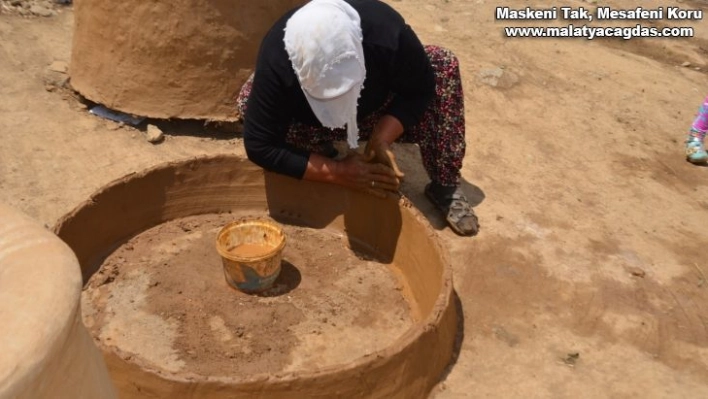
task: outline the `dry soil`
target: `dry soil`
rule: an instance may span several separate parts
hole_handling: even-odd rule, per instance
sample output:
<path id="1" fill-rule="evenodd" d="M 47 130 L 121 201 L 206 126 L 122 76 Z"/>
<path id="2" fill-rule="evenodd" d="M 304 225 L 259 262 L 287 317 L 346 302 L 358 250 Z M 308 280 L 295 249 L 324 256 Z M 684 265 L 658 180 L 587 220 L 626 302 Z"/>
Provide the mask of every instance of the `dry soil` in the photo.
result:
<path id="1" fill-rule="evenodd" d="M 701 100 L 708 94 L 708 25 L 704 20 L 680 24 L 695 27 L 695 37 L 669 40 L 508 39 L 501 29 L 514 23 L 494 21 L 496 6 L 527 7 L 578 6 L 596 7 L 590 2 L 543 0 L 391 0 L 424 42 L 448 47 L 460 57 L 466 105 L 467 153 L 463 169 L 464 188 L 474 203 L 483 227 L 478 238 L 455 237 L 421 193 L 427 180 L 416 147 L 402 146 L 395 148 L 407 178 L 402 191 L 428 216 L 452 254 L 456 288 L 465 321 L 459 355 L 435 395 L 441 399 L 476 397 L 539 398 L 693 398 L 708 397 L 708 268 L 705 255 L 708 244 L 708 169 L 686 163 L 681 143 Z M 204 154 L 244 153 L 239 134 L 211 134 L 200 124 L 162 125 L 166 140 L 157 146 L 145 141 L 144 132 L 95 118 L 53 84 L 67 76 L 46 69 L 54 62 L 69 62 L 73 15 L 70 8 L 58 8 L 56 17 L 30 18 L 0 14 L 0 199 L 49 225 L 111 180 L 166 161 Z M 707 1 L 645 0 L 598 0 L 597 4 L 628 8 L 666 6 L 708 8 Z M 487 83 L 501 67 L 510 76 L 494 87 Z"/>

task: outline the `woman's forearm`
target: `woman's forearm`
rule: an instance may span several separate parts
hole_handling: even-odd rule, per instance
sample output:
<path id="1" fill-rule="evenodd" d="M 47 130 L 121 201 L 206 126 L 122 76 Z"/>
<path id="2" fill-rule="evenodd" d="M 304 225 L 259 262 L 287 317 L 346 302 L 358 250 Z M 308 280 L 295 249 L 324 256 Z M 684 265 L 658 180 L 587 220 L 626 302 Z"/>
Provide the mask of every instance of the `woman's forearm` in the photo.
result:
<path id="1" fill-rule="evenodd" d="M 396 141 L 403 133 L 404 129 L 400 121 L 395 117 L 391 115 L 384 115 L 376 125 L 370 139 L 372 141 L 384 142 L 389 145 Z"/>
<path id="2" fill-rule="evenodd" d="M 303 176 L 303 179 L 312 181 L 316 181 L 330 183 L 340 183 L 337 178 L 338 174 L 338 162 L 332 159 L 316 153 L 311 153 L 308 161 L 306 170 Z"/>

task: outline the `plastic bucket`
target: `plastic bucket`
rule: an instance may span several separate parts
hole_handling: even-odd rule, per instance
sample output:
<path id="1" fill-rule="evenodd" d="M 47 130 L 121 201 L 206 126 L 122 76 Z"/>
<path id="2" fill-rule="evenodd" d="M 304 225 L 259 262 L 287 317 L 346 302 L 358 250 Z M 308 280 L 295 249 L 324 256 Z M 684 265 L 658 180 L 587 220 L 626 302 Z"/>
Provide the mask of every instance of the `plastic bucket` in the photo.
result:
<path id="1" fill-rule="evenodd" d="M 281 226 L 273 221 L 265 219 L 244 219 L 229 223 L 219 231 L 216 241 L 216 248 L 222 259 L 225 278 L 230 285 L 245 293 L 257 293 L 271 288 L 281 269 L 282 254 L 286 242 L 285 235 Z"/>

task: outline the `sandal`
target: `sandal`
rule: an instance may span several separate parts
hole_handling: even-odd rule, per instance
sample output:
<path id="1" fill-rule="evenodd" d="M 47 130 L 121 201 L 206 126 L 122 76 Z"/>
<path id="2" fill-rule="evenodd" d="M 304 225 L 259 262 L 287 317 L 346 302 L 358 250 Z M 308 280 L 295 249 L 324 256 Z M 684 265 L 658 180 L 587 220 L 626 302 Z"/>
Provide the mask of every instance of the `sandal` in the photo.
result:
<path id="1" fill-rule="evenodd" d="M 445 216 L 447 222 L 454 232 L 463 236 L 476 236 L 479 230 L 479 224 L 478 219 L 468 201 L 459 186 L 443 186 L 435 182 L 428 184 L 425 188 L 425 193 L 428 198 Z"/>

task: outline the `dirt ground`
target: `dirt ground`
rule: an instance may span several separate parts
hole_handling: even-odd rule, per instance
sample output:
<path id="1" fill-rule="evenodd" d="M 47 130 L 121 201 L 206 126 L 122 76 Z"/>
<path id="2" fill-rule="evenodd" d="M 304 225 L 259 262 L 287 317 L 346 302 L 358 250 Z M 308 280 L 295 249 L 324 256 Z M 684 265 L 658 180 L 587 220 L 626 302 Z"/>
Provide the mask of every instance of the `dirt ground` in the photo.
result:
<path id="1" fill-rule="evenodd" d="M 216 234 L 222 226 L 238 218 L 229 213 L 220 215 L 201 215 L 170 221 L 136 236 L 112 253 L 90 280 L 82 295 L 82 310 L 85 324 L 96 339 L 106 346 L 119 348 L 124 354 L 162 372 L 191 373 L 207 377 L 240 375 L 244 376 L 272 372 L 311 370 L 346 363 L 389 346 L 413 325 L 412 314 L 395 273 L 364 254 L 354 253 L 346 247 L 346 239 L 332 232 L 285 225 L 284 230 L 288 241 L 283 254 L 283 270 L 271 289 L 260 295 L 246 295 L 232 288 L 225 282 L 221 258 L 215 250 Z M 250 217 L 266 215 L 243 214 Z"/>
<path id="2" fill-rule="evenodd" d="M 684 162 L 682 140 L 697 108 L 708 91 L 708 25 L 703 21 L 683 24 L 695 27 L 696 38 L 655 40 L 507 39 L 500 30 L 509 23 L 494 22 L 496 6 L 524 7 L 532 3 L 519 0 L 402 0 L 389 2 L 404 15 L 424 42 L 450 47 L 461 60 L 466 99 L 467 153 L 464 168 L 465 189 L 474 202 L 483 227 L 477 238 L 456 237 L 420 194 L 427 180 L 414 147 L 397 147 L 407 179 L 403 190 L 430 219 L 452 254 L 456 288 L 464 315 L 464 338 L 456 361 L 434 394 L 438 398 L 496 397 L 589 398 L 604 397 L 689 398 L 708 397 L 708 267 L 703 256 L 708 243 L 705 227 L 708 223 L 708 169 Z M 238 134 L 208 135 L 200 125 L 165 126 L 166 140 L 157 146 L 147 142 L 141 132 L 95 118 L 53 86 L 63 73 L 46 71 L 50 63 L 70 60 L 72 10 L 60 7 L 55 16 L 26 18 L 0 14 L 0 199 L 49 225 L 101 186 L 128 173 L 170 160 L 203 154 L 244 153 Z M 604 1 L 600 4 L 649 7 L 655 5 L 708 8 L 707 1 Z M 499 68 L 507 75 L 495 87 L 484 82 L 487 70 Z M 534 0 L 533 6 L 589 5 L 580 1 Z"/>

